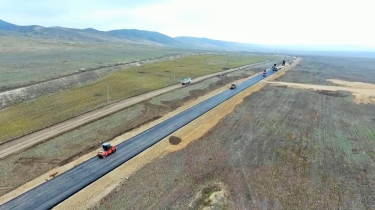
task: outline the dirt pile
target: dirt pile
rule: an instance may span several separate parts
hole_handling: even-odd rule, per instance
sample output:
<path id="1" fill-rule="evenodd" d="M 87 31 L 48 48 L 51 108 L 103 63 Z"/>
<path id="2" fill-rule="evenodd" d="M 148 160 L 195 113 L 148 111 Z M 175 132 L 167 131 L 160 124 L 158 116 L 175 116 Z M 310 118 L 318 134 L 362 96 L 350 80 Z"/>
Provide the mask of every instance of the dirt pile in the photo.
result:
<path id="1" fill-rule="evenodd" d="M 211 210 L 216 209 L 223 209 L 227 208 L 227 203 L 229 202 L 227 190 L 225 189 L 224 184 L 219 182 L 220 183 L 212 183 L 206 186 L 202 187 L 196 195 L 193 200 L 189 205 L 189 209 Z"/>

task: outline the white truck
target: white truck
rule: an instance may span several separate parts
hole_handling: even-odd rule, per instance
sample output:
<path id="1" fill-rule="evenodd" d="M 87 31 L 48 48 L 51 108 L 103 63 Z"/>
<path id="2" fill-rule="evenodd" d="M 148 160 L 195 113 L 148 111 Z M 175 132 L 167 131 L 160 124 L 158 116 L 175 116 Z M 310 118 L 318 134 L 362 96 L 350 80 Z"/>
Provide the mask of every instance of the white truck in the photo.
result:
<path id="1" fill-rule="evenodd" d="M 182 85 L 189 84 L 191 83 L 192 79 L 190 78 L 183 78 L 181 81 Z"/>

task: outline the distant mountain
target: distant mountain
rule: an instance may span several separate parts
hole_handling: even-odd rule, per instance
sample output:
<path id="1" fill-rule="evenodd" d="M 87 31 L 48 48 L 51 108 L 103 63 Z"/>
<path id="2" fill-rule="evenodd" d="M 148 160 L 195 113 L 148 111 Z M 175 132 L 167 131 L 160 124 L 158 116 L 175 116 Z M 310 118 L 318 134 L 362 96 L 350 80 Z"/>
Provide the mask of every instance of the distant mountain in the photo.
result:
<path id="1" fill-rule="evenodd" d="M 182 43 L 166 35 L 156 32 L 142 30 L 132 29 L 123 29 L 121 30 L 114 30 L 106 32 L 108 35 L 117 37 L 119 38 L 123 38 L 128 39 L 133 41 L 146 40 L 157 43 L 161 43 L 165 45 L 181 45 Z"/>
<path id="2" fill-rule="evenodd" d="M 216 40 L 206 38 L 184 37 L 178 37 L 174 38 L 157 32 L 133 29 L 126 29 L 106 31 L 100 31 L 92 28 L 80 29 L 76 29 L 60 27 L 46 27 L 34 25 L 30 26 L 20 26 L 0 20 L 0 30 L 5 31 L 10 31 L 43 38 L 65 40 L 73 41 L 96 42 L 122 42 L 135 44 L 150 45 L 195 49 L 205 49 L 228 50 L 253 50 L 260 47 L 255 45 L 246 44 Z"/>
<path id="3" fill-rule="evenodd" d="M 250 44 L 209 39 L 210 38 L 202 38 L 183 36 L 173 38 L 158 32 L 146 31 L 147 30 L 127 29 L 104 31 L 100 31 L 92 28 L 80 29 L 76 29 L 60 27 L 46 27 L 34 25 L 28 26 L 20 26 L 0 20 L 0 32 L 10 32 L 22 34 L 29 36 L 39 37 L 48 39 L 52 39 L 87 42 L 109 42 L 116 43 L 120 42 L 125 43 L 147 45 L 153 45 L 177 48 L 202 49 L 219 50 L 236 50 L 264 52 L 273 52 L 277 53 L 282 52 L 290 52 L 311 51 L 315 52 L 326 51 L 334 51 L 338 52 L 345 51 L 357 52 L 364 51 L 368 51 L 375 52 L 375 48 L 367 47 L 356 45 L 272 45 Z"/>
<path id="4" fill-rule="evenodd" d="M 0 19 L 0 29 L 5 30 L 15 31 L 18 27 L 18 26 L 4 21 Z"/>
<path id="5" fill-rule="evenodd" d="M 180 37 L 175 37 L 175 39 L 186 44 L 187 44 L 192 47 L 204 48 L 213 49 L 217 49 L 238 50 L 259 50 L 263 48 L 261 45 L 253 44 L 248 44 L 233 42 L 226 41 L 216 40 L 206 38 L 202 38 L 183 36 L 178 36 Z"/>
<path id="6" fill-rule="evenodd" d="M 106 32 L 97 30 L 92 28 L 80 29 L 76 29 L 60 27 L 45 27 L 33 25 L 31 26 L 20 26 L 16 25 L 0 20 L 0 30 L 26 34 L 29 35 L 39 37 L 74 41 L 97 42 L 122 42 L 136 44 L 150 45 L 171 46 L 184 46 L 184 44 L 166 35 L 156 32 L 132 29 L 115 30 Z"/>
<path id="7" fill-rule="evenodd" d="M 281 49 L 299 51 L 309 50 L 310 51 L 360 51 L 374 51 L 375 47 L 371 47 L 367 46 L 350 44 L 341 45 L 337 44 L 323 45 L 324 44 L 312 45 L 308 45 L 304 44 L 306 45 L 263 45 L 266 47 L 276 49 Z"/>
<path id="8" fill-rule="evenodd" d="M 16 25 L 3 21 L 0 19 L 0 30 L 4 30 L 8 31 L 19 32 L 23 33 L 30 32 L 32 29 L 33 28 L 38 26 L 20 26 Z"/>
<path id="9" fill-rule="evenodd" d="M 222 45 L 226 45 L 220 41 L 210 39 L 206 38 L 200 38 L 184 36 L 179 36 L 181 37 L 175 37 L 175 39 L 180 41 L 181 42 L 191 45 L 195 46 L 199 46 L 205 48 L 220 48 L 224 46 Z"/>

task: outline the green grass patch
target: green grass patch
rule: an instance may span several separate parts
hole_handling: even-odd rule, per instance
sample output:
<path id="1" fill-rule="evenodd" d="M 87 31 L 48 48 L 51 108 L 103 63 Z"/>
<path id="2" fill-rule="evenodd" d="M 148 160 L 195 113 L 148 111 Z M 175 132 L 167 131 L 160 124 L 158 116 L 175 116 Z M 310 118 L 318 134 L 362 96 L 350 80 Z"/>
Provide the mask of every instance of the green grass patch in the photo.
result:
<path id="1" fill-rule="evenodd" d="M 221 71 L 228 66 L 230 68 L 242 65 L 260 62 L 265 60 L 276 59 L 272 56 L 262 56 L 250 55 L 242 55 L 241 58 L 237 55 L 210 55 L 194 56 L 127 69 L 113 73 L 102 79 L 94 83 L 81 87 L 55 94 L 41 97 L 35 100 L 14 106 L 4 110 L 0 111 L 0 143 L 8 140 L 37 130 L 73 117 L 93 109 L 103 106 L 107 104 L 107 84 L 110 101 L 116 101 L 121 100 L 178 83 L 182 77 L 189 77 L 193 78 L 212 73 Z M 229 60 L 233 62 L 217 64 L 210 64 L 209 60 Z"/>
<path id="2" fill-rule="evenodd" d="M 72 40 L 65 40 L 50 38 L 39 38 L 31 36 L 11 34 L 9 35 L 1 36 L 0 43 L 0 91 L 12 89 L 24 85 L 28 85 L 47 80 L 74 73 L 83 68 L 88 69 L 102 67 L 115 64 L 119 62 L 124 63 L 144 59 L 174 54 L 182 54 L 193 51 L 184 49 L 128 44 L 129 43 L 115 41 L 99 42 L 87 40 L 86 41 Z"/>

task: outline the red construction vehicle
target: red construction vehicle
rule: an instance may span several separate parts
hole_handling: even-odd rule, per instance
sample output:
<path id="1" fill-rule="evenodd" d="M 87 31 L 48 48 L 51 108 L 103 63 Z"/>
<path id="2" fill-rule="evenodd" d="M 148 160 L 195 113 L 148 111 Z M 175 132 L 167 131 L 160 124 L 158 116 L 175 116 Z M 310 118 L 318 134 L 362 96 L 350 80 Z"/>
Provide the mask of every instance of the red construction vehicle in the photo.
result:
<path id="1" fill-rule="evenodd" d="M 232 83 L 230 89 L 236 89 L 236 84 L 234 83 Z"/>
<path id="2" fill-rule="evenodd" d="M 98 157 L 100 158 L 104 158 L 109 155 L 116 152 L 116 146 L 111 146 L 110 143 L 106 142 L 102 144 L 102 146 L 103 150 L 98 152 Z"/>

